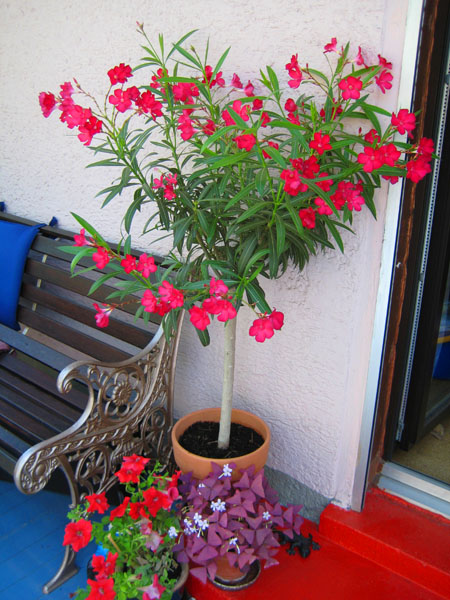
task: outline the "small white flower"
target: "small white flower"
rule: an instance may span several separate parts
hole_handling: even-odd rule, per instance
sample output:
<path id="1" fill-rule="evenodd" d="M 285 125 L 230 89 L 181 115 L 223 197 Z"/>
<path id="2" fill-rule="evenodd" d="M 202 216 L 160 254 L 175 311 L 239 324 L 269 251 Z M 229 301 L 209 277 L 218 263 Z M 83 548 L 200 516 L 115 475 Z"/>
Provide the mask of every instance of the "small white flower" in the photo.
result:
<path id="1" fill-rule="evenodd" d="M 229 539 L 229 546 L 234 546 L 235 548 L 239 555 L 240 553 L 240 549 L 237 542 L 238 542 L 238 538 L 236 537 Z"/>
<path id="2" fill-rule="evenodd" d="M 199 525 L 202 531 L 203 530 L 207 529 L 209 527 L 209 523 L 207 519 L 203 519 Z"/>
<path id="3" fill-rule="evenodd" d="M 210 505 L 212 511 L 224 512 L 226 509 L 225 502 L 223 501 L 220 498 L 216 501 L 212 501 Z"/>
<path id="4" fill-rule="evenodd" d="M 173 526 L 171 526 L 168 531 L 168 536 L 171 538 L 176 538 L 178 534 L 178 533 L 175 527 Z"/>
<path id="5" fill-rule="evenodd" d="M 196 525 L 200 526 L 200 524 L 202 521 L 202 517 L 199 513 L 195 513 L 193 518 Z"/>
<path id="6" fill-rule="evenodd" d="M 206 487 L 204 483 L 199 483 L 198 486 L 198 488 L 202 488 Z"/>
<path id="7" fill-rule="evenodd" d="M 196 528 L 194 528 L 190 519 L 186 518 L 184 520 L 185 527 L 184 532 L 187 535 L 189 535 L 195 532 L 196 530 Z"/>
<path id="8" fill-rule="evenodd" d="M 231 477 L 232 473 L 232 469 L 230 468 L 229 464 L 225 464 L 223 468 L 223 471 L 219 478 L 226 477 Z"/>
<path id="9" fill-rule="evenodd" d="M 262 516 L 264 518 L 262 519 L 267 521 L 271 519 L 271 516 L 269 512 L 267 511 L 265 511 Z"/>

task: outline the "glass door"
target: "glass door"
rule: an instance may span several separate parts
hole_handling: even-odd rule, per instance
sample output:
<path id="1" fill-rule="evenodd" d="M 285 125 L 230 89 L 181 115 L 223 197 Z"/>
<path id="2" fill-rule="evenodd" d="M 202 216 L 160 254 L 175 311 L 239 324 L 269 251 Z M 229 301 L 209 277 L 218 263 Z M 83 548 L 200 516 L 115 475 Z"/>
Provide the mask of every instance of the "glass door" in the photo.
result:
<path id="1" fill-rule="evenodd" d="M 450 485 L 450 263 L 450 148 L 449 72 L 450 58 L 447 51 L 446 69 L 441 88 L 441 112 L 436 133 L 437 151 L 440 156 L 439 170 L 433 180 L 423 212 L 424 216 L 421 234 L 416 241 L 420 246 L 418 254 L 420 258 L 417 272 L 406 367 L 392 462 L 400 464 Z"/>

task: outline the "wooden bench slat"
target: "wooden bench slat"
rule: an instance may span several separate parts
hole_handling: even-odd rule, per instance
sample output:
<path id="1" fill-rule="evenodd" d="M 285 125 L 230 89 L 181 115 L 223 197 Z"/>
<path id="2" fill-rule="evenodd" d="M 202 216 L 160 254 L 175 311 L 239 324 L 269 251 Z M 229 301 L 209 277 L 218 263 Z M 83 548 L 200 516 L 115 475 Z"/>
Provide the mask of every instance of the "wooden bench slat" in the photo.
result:
<path id="1" fill-rule="evenodd" d="M 60 322 L 52 320 L 44 316 L 24 307 L 19 307 L 18 318 L 20 322 L 68 346 L 95 358 L 101 361 L 115 362 L 127 359 L 131 355 L 115 347 L 102 342 Z"/>
<path id="2" fill-rule="evenodd" d="M 95 313 L 94 309 L 83 306 L 73 301 L 67 297 L 58 297 L 42 288 L 38 288 L 28 283 L 24 283 L 22 287 L 22 296 L 32 302 L 63 315 L 74 319 L 79 322 L 91 327 L 95 328 Z M 107 334 L 132 344 L 139 348 L 143 348 L 148 343 L 152 336 L 148 332 L 131 325 L 125 324 L 111 317 L 109 325 L 107 330 Z"/>
<path id="3" fill-rule="evenodd" d="M 78 411 L 82 411 L 86 407 L 87 399 L 87 394 L 81 391 L 74 386 L 67 394 L 60 394 L 56 387 L 56 381 L 57 373 L 53 369 L 53 374 L 47 373 L 43 370 L 43 365 L 31 357 L 17 356 L 18 352 L 14 351 L 0 356 L 0 367 L 5 371 L 7 370 L 26 380 L 32 381 L 42 389 L 52 394 L 56 395 L 69 406 Z"/>
<path id="4" fill-rule="evenodd" d="M 2 446 L 15 455 L 19 456 L 27 450 L 29 446 L 20 438 L 15 435 L 11 432 L 4 428 L 5 427 L 0 426 L 0 438 Z"/>
<path id="5" fill-rule="evenodd" d="M 49 438 L 55 435 L 55 430 L 34 419 L 9 403 L 4 400 L 0 394 L 0 423 L 7 424 L 8 428 L 31 444 L 35 444 L 41 441 Z"/>
<path id="6" fill-rule="evenodd" d="M 52 410 L 57 414 L 59 414 L 67 420 L 68 426 L 77 420 L 81 414 L 81 410 L 76 410 L 68 405 L 59 398 L 57 394 L 52 394 L 36 385 L 33 378 L 27 381 L 13 373 L 2 369 L 0 378 L 1 382 L 12 391 L 39 406 Z"/>
<path id="7" fill-rule="evenodd" d="M 0 382 L 0 398 L 12 405 L 15 409 L 20 409 L 22 415 L 26 415 L 40 423 L 44 423 L 49 429 L 53 430 L 53 435 L 62 432 L 73 424 L 74 420 L 70 419 L 64 414 L 59 413 L 57 409 L 54 408 L 54 404 L 45 406 L 40 402 L 33 399 L 22 393 L 18 393 L 13 389 L 8 387 L 4 382 Z"/>
<path id="8" fill-rule="evenodd" d="M 45 347 L 40 343 L 5 326 L 0 323 L 0 340 L 30 356 L 38 356 L 40 361 L 58 371 L 62 370 L 68 365 L 73 362 L 73 359 L 51 348 Z"/>

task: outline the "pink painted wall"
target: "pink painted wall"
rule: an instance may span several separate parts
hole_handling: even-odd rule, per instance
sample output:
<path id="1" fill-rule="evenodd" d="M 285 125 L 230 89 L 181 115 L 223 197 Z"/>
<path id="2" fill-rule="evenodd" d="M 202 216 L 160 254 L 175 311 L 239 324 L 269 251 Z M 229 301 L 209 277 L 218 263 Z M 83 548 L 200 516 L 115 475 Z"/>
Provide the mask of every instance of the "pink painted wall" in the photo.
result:
<path id="1" fill-rule="evenodd" d="M 136 63 L 141 55 L 135 21 L 143 21 L 150 36 L 163 32 L 168 41 L 174 41 L 190 29 L 198 28 L 194 44 L 201 48 L 209 36 L 212 55 L 217 58 L 226 47 L 232 46 L 223 74 L 229 79 L 234 71 L 244 80 L 258 78 L 259 68 L 270 63 L 280 74 L 293 53 L 299 53 L 299 61 L 324 66 L 323 45 L 336 36 L 340 44 L 350 40 L 355 55 L 359 44 L 373 59 L 379 53 L 393 61 L 396 81 L 400 75 L 405 24 L 408 0 L 314 0 L 277 0 L 218 1 L 206 0 L 139 0 L 102 2 L 98 0 L 19 2 L 0 0 L 0 106 L 2 117 L 0 153 L 0 196 L 11 212 L 39 220 L 48 220 L 55 214 L 61 226 L 70 229 L 77 227 L 69 211 L 76 211 L 98 225 L 106 238 L 117 238 L 120 222 L 121 200 L 102 211 L 95 194 L 111 181 L 107 171 L 84 168 L 92 156 L 55 117 L 43 120 L 37 100 L 40 91 L 57 90 L 60 84 L 74 76 L 93 94 L 103 93 L 107 84 L 106 70 L 121 62 Z M 350 501 L 356 464 L 378 282 L 387 194 L 384 188 L 376 195 L 380 214 L 376 223 L 366 210 L 355 221 L 357 234 L 346 236 L 346 255 L 325 252 L 312 260 L 302 275 L 290 269 L 281 279 L 268 285 L 268 302 L 286 314 L 284 330 L 262 345 L 247 336 L 251 315 L 244 310 L 239 314 L 238 349 L 235 390 L 235 406 L 256 412 L 269 422 L 274 437 L 268 464 L 288 474 L 317 491 L 347 506 Z M 222 328 L 213 326 L 211 348 L 202 348 L 188 322 L 181 343 L 176 382 L 176 413 L 180 415 L 196 408 L 218 404 L 221 385 Z M 388 110 L 396 108 L 397 86 L 385 96 L 377 98 Z M 135 245 L 147 248 L 149 241 L 136 238 Z M 158 243 L 156 250 L 163 251 L 165 247 Z"/>

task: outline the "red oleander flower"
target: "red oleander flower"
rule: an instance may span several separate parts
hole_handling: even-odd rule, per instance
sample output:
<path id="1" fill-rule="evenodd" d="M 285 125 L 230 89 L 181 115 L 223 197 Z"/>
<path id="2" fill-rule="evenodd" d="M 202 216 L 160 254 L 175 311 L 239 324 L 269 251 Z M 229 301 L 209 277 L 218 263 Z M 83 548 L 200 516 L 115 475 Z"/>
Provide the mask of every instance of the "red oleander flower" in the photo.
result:
<path id="1" fill-rule="evenodd" d="M 375 129 L 371 129 L 364 137 L 364 140 L 373 145 L 373 144 L 381 142 L 380 141 L 380 137 L 378 133 Z"/>
<path id="2" fill-rule="evenodd" d="M 273 324 L 270 318 L 266 316 L 253 320 L 253 323 L 249 330 L 249 335 L 254 336 L 256 341 L 261 343 L 270 338 L 274 335 L 274 329 Z"/>
<path id="3" fill-rule="evenodd" d="M 244 121 L 249 121 L 249 109 L 248 104 L 242 105 L 242 102 L 239 100 L 235 100 L 231 106 L 232 110 L 238 114 Z M 228 110 L 224 110 L 222 114 L 222 118 L 223 118 L 227 126 L 230 125 L 234 125 L 235 123 L 234 119 L 231 116 Z"/>
<path id="4" fill-rule="evenodd" d="M 379 149 L 380 155 L 380 160 L 385 164 L 389 166 L 395 166 L 395 164 L 401 156 L 401 153 L 396 147 L 393 143 L 389 143 L 389 144 L 381 146 Z"/>
<path id="5" fill-rule="evenodd" d="M 97 250 L 92 256 L 93 261 L 96 263 L 97 268 L 101 270 L 102 269 L 110 262 L 110 258 L 108 252 L 105 248 L 101 247 L 98 247 Z"/>
<path id="6" fill-rule="evenodd" d="M 93 116 L 91 116 L 86 120 L 84 124 L 79 126 L 79 132 L 78 139 L 85 145 L 90 145 L 92 140 L 93 136 L 101 132 L 102 128 L 102 121 Z"/>
<path id="7" fill-rule="evenodd" d="M 315 205 L 318 207 L 317 210 L 318 214 L 325 215 L 329 215 L 333 214 L 333 211 L 330 206 L 326 203 L 324 199 L 317 197 L 314 201 Z"/>
<path id="8" fill-rule="evenodd" d="M 244 135 L 237 136 L 233 138 L 236 143 L 238 147 L 238 148 L 246 150 L 248 152 L 250 152 L 256 142 L 256 137 L 252 134 L 242 134 Z"/>
<path id="9" fill-rule="evenodd" d="M 405 134 L 406 132 L 410 133 L 414 130 L 416 123 L 416 118 L 414 114 L 410 112 L 406 109 L 400 109 L 397 115 L 392 112 L 391 123 L 397 130 L 401 135 Z"/>
<path id="10" fill-rule="evenodd" d="M 240 79 L 236 73 L 234 73 L 231 82 L 231 86 L 237 89 L 241 89 L 243 88 L 243 84 L 241 83 Z"/>
<path id="11" fill-rule="evenodd" d="M 153 119 L 156 120 L 156 118 L 163 115 L 162 110 L 162 106 L 161 102 L 157 101 L 155 95 L 151 92 L 147 90 L 140 95 L 135 101 L 135 103 L 141 113 L 147 114 L 150 113 Z"/>
<path id="12" fill-rule="evenodd" d="M 209 290 L 210 295 L 221 296 L 222 296 L 228 292 L 228 288 L 229 287 L 224 284 L 223 280 L 216 280 L 213 276 L 210 281 Z"/>
<path id="13" fill-rule="evenodd" d="M 431 167 L 428 161 L 421 157 L 417 157 L 416 159 L 408 161 L 406 165 L 407 171 L 406 177 L 412 181 L 416 183 L 425 177 L 425 175 L 431 172 Z"/>
<path id="14" fill-rule="evenodd" d="M 77 552 L 88 544 L 90 540 L 92 531 L 92 524 L 89 520 L 81 519 L 75 522 L 68 523 L 65 528 L 65 533 L 63 543 L 63 545 L 71 545 L 74 551 Z"/>
<path id="15" fill-rule="evenodd" d="M 379 64 L 381 66 L 384 68 L 388 69 L 392 69 L 392 63 L 387 61 L 385 58 L 378 54 Z"/>
<path id="16" fill-rule="evenodd" d="M 270 313 L 269 318 L 271 321 L 274 330 L 280 330 L 282 327 L 284 323 L 284 315 L 283 313 L 279 311 L 273 310 L 271 314 Z"/>
<path id="17" fill-rule="evenodd" d="M 170 305 L 170 309 L 179 308 L 183 306 L 184 300 L 183 293 L 175 288 L 175 287 L 166 280 L 162 282 L 162 285 L 157 289 L 160 295 L 162 300 Z"/>
<path id="18" fill-rule="evenodd" d="M 434 144 L 433 140 L 429 138 L 424 137 L 419 140 L 419 142 L 417 150 L 417 154 L 423 157 L 424 159 L 431 160 L 432 156 L 434 152 Z"/>
<path id="19" fill-rule="evenodd" d="M 359 153 L 357 159 L 358 162 L 363 165 L 363 170 L 366 172 L 371 172 L 379 168 L 383 165 L 383 153 L 379 149 L 375 149 L 369 146 L 366 146 L 363 153 Z"/>
<path id="20" fill-rule="evenodd" d="M 297 104 L 296 103 L 292 98 L 288 98 L 288 99 L 285 104 L 285 109 L 289 112 L 295 112 L 298 108 Z"/>
<path id="21" fill-rule="evenodd" d="M 153 293 L 148 289 L 146 289 L 141 300 L 141 304 L 144 306 L 144 310 L 145 312 L 149 312 L 151 313 L 156 312 L 157 300 Z"/>
<path id="22" fill-rule="evenodd" d="M 207 312 L 205 308 L 202 308 L 197 306 L 193 306 L 193 307 L 189 309 L 190 318 L 190 322 L 198 329 L 202 331 L 206 329 L 210 323 L 210 319 Z"/>
<path id="23" fill-rule="evenodd" d="M 383 70 L 379 76 L 375 78 L 375 81 L 378 86 L 381 90 L 383 94 L 384 94 L 387 89 L 391 89 L 392 87 L 392 82 L 393 78 L 392 74 L 387 71 L 388 70 Z"/>
<path id="24" fill-rule="evenodd" d="M 102 514 L 108 510 L 109 506 L 106 498 L 106 494 L 107 493 L 103 492 L 99 494 L 94 494 L 86 496 L 85 498 L 89 505 L 86 511 L 90 513 L 93 512 L 97 512 Z"/>
<path id="25" fill-rule="evenodd" d="M 213 134 L 216 130 L 216 126 L 214 122 L 210 119 L 208 119 L 205 124 L 202 125 L 202 130 L 204 134 L 209 136 Z"/>
<path id="26" fill-rule="evenodd" d="M 362 51 L 360 46 L 359 45 L 357 55 L 355 59 L 355 63 L 359 66 L 365 65 L 365 63 L 364 59 L 362 55 Z"/>
<path id="27" fill-rule="evenodd" d="M 106 328 L 109 324 L 109 318 L 111 313 L 114 309 L 109 305 L 105 304 L 103 309 L 96 303 L 94 303 L 93 306 L 97 312 L 95 316 L 96 325 L 100 328 Z"/>
<path id="28" fill-rule="evenodd" d="M 302 183 L 298 171 L 294 169 L 295 170 L 284 169 L 280 175 L 280 178 L 285 181 L 284 187 L 284 191 L 289 195 L 295 196 L 302 191 Z"/>
<path id="29" fill-rule="evenodd" d="M 193 97 L 199 97 L 199 90 L 197 86 L 193 83 L 185 82 L 179 82 L 172 87 L 172 91 L 176 102 L 180 102 L 184 104 L 193 104 Z"/>
<path id="30" fill-rule="evenodd" d="M 82 228 L 79 234 L 74 234 L 74 246 L 80 246 L 78 247 L 90 245 L 86 239 L 85 234 L 85 230 L 86 229 Z"/>
<path id="31" fill-rule="evenodd" d="M 129 254 L 127 254 L 125 258 L 122 259 L 120 263 L 126 273 L 128 274 L 135 270 L 137 270 L 137 267 L 136 258 Z"/>
<path id="32" fill-rule="evenodd" d="M 339 82 L 338 86 L 342 92 L 342 97 L 344 100 L 351 99 L 358 99 L 360 96 L 360 92 L 362 88 L 362 80 L 358 77 L 348 76 Z"/>
<path id="33" fill-rule="evenodd" d="M 39 101 L 42 111 L 44 117 L 47 119 L 56 107 L 56 99 L 54 95 L 55 94 L 42 92 L 39 95 Z"/>
<path id="34" fill-rule="evenodd" d="M 244 88 L 244 92 L 246 96 L 250 97 L 254 95 L 254 87 L 250 80 Z"/>
<path id="35" fill-rule="evenodd" d="M 332 146 L 330 143 L 330 136 L 319 131 L 315 133 L 313 139 L 309 143 L 309 147 L 317 151 L 318 154 L 321 155 L 328 150 L 332 150 Z"/>
<path id="36" fill-rule="evenodd" d="M 275 142 L 269 140 L 268 145 L 269 146 L 275 149 L 279 149 L 279 144 Z M 271 155 L 265 150 L 263 149 L 262 151 L 264 158 L 269 159 L 271 159 Z"/>
<path id="37" fill-rule="evenodd" d="M 334 36 L 334 38 L 332 38 L 330 43 L 326 44 L 324 47 L 324 53 L 335 52 L 337 52 L 337 40 Z"/>
<path id="38" fill-rule="evenodd" d="M 147 278 L 149 277 L 151 273 L 156 272 L 158 268 L 155 264 L 153 256 L 149 256 L 145 253 L 140 255 L 139 260 L 137 266 L 137 270 L 142 273 L 143 276 Z"/>
<path id="39" fill-rule="evenodd" d="M 120 63 L 119 65 L 111 69 L 107 73 L 110 79 L 111 85 L 114 85 L 118 83 L 125 83 L 132 75 L 132 70 L 130 66 L 123 63 Z"/>
<path id="40" fill-rule="evenodd" d="M 129 109 L 132 105 L 132 101 L 129 94 L 128 94 L 127 90 L 123 90 L 118 88 L 114 92 L 109 98 L 109 102 L 114 105 L 117 110 L 122 113 Z"/>
<path id="41" fill-rule="evenodd" d="M 299 216 L 301 220 L 303 227 L 307 228 L 308 229 L 313 229 L 315 226 L 315 222 L 316 218 L 314 209 L 311 207 L 307 207 L 307 208 L 299 210 Z"/>
<path id="42" fill-rule="evenodd" d="M 222 299 L 218 300 L 219 312 L 217 318 L 220 322 L 225 322 L 232 319 L 236 317 L 237 312 L 234 306 L 227 300 Z"/>

